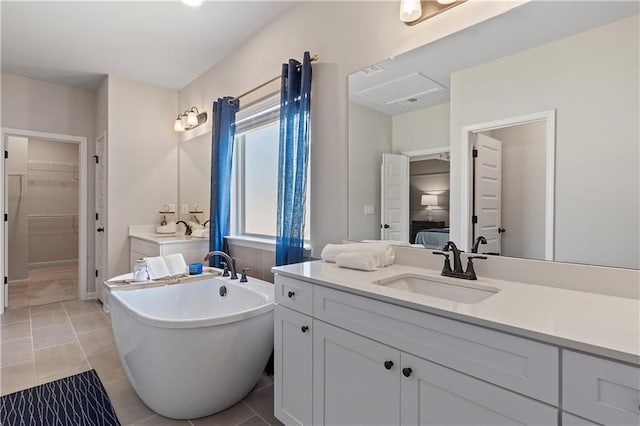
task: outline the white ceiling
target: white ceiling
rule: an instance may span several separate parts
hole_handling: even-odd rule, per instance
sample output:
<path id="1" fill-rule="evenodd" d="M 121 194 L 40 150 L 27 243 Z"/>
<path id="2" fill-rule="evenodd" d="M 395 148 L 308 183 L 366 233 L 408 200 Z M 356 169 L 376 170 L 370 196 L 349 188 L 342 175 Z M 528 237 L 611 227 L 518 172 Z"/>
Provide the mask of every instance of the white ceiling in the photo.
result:
<path id="1" fill-rule="evenodd" d="M 4 1 L 0 2 L 1 12 L 1 70 L 6 72 L 67 85 L 95 89 L 106 74 L 112 74 L 169 88 L 180 89 L 210 68 L 280 14 L 292 6 L 292 1 L 207 1 L 198 8 L 189 7 L 178 1 Z"/>
<path id="2" fill-rule="evenodd" d="M 501 15 L 452 35 L 393 58 L 388 59 L 349 76 L 349 100 L 363 106 L 391 116 L 425 108 L 449 101 L 450 77 L 452 73 L 462 70 L 577 33 L 609 23 L 640 12 L 640 1 L 588 1 L 532 1 Z M 432 80 L 434 90 L 425 90 L 424 79 Z M 417 74 L 424 78 L 422 84 L 412 85 Z M 386 96 L 391 88 L 397 96 Z M 428 20 L 418 25 L 429 25 Z"/>

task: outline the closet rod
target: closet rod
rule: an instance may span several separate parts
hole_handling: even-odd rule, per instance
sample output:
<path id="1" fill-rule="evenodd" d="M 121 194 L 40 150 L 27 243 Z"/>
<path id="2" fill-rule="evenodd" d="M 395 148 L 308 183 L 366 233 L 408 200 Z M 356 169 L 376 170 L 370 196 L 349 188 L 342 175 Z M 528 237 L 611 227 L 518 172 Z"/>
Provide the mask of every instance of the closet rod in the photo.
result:
<path id="1" fill-rule="evenodd" d="M 275 77 L 239 95 L 229 100 L 230 103 L 233 103 L 246 96 L 260 89 L 281 78 L 281 75 L 279 75 Z M 315 62 L 319 60 L 319 55 L 315 54 L 311 57 L 310 62 Z"/>

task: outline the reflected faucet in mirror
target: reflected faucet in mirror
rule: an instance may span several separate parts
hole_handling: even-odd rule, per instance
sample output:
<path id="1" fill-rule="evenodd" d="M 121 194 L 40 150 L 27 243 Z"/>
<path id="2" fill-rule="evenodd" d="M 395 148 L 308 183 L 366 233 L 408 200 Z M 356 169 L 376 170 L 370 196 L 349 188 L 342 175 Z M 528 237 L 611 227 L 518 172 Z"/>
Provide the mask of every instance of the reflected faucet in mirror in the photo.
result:
<path id="1" fill-rule="evenodd" d="M 184 235 L 189 236 L 192 234 L 192 227 L 186 222 L 182 220 L 178 221 L 175 223 L 177 224 L 181 223 L 185 225 L 185 231 Z"/>
<path id="2" fill-rule="evenodd" d="M 482 244 L 487 244 L 487 241 L 485 237 L 483 236 L 478 236 L 471 250 L 472 253 L 478 253 L 479 245 Z"/>

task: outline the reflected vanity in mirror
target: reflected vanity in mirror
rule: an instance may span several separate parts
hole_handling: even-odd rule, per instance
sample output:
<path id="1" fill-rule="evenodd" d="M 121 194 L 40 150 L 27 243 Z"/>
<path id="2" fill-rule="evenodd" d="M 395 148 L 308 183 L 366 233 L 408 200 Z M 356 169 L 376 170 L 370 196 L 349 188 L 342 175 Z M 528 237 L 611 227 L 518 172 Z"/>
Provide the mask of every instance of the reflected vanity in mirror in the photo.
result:
<path id="1" fill-rule="evenodd" d="M 575 2 L 528 2 L 486 22 L 353 73 L 349 79 L 349 240 L 388 239 L 410 241 L 419 247 L 438 248 L 449 238 L 469 252 L 480 235 L 488 242 L 479 245 L 478 252 L 514 257 L 632 268 L 640 268 L 640 158 L 639 105 L 640 5 L 636 2 Z"/>

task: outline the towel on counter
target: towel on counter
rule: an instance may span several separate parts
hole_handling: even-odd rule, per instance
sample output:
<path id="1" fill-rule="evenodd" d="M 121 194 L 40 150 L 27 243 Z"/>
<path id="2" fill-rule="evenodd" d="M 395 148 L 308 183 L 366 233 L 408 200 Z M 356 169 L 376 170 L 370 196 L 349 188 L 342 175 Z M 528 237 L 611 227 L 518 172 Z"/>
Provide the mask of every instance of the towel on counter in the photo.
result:
<path id="1" fill-rule="evenodd" d="M 197 229 L 192 231 L 192 235 L 190 236 L 197 238 L 208 238 L 209 236 L 209 230 L 208 228 L 206 228 L 201 229 Z"/>
<path id="2" fill-rule="evenodd" d="M 410 247 L 413 245 L 408 242 L 409 241 L 397 240 L 362 240 L 363 243 L 376 244 L 386 244 L 394 246 L 401 246 Z"/>
<path id="3" fill-rule="evenodd" d="M 204 227 L 202 224 L 192 221 L 188 221 L 189 224 L 192 229 L 193 230 L 197 230 L 204 229 Z"/>
<path id="4" fill-rule="evenodd" d="M 344 252 L 337 255 L 335 263 L 340 267 L 365 271 L 372 271 L 377 269 L 377 266 L 380 262 L 378 254 L 370 251 L 363 251 L 359 252 Z"/>
<path id="5" fill-rule="evenodd" d="M 377 263 L 376 267 L 384 267 L 392 265 L 395 259 L 395 251 L 390 245 L 386 244 L 360 243 L 352 243 L 350 244 L 327 244 L 322 251 L 321 256 L 322 259 L 328 262 L 336 262 L 337 256 L 342 253 L 361 253 L 366 252 L 376 255 Z"/>
<path id="6" fill-rule="evenodd" d="M 172 221 L 165 224 L 167 225 L 162 225 L 156 228 L 156 233 L 161 234 L 175 234 L 177 229 L 176 222 Z"/>

